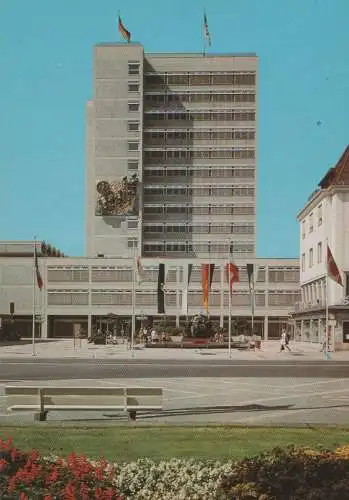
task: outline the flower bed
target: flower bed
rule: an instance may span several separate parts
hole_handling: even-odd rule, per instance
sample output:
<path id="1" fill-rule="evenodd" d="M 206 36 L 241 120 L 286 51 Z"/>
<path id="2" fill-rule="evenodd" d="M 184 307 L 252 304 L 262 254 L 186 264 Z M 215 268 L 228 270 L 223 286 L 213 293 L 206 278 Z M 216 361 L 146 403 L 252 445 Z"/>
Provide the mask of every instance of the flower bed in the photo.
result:
<path id="1" fill-rule="evenodd" d="M 237 462 L 232 461 L 224 463 L 212 461 L 185 460 L 175 459 L 158 462 L 147 459 L 141 459 L 135 462 L 122 464 L 108 464 L 105 460 L 93 461 L 72 454 L 65 459 L 54 457 L 40 457 L 36 450 L 27 455 L 15 449 L 11 440 L 5 442 L 0 441 L 0 498 L 6 500 L 40 500 L 90 500 L 94 499 L 103 500 L 131 499 L 140 500 L 245 500 L 249 499 L 270 500 L 289 500 L 293 499 L 315 500 L 341 500 L 349 497 L 349 445 L 333 451 L 315 451 L 307 449 L 289 448 L 285 450 L 276 449 L 271 452 Z"/>

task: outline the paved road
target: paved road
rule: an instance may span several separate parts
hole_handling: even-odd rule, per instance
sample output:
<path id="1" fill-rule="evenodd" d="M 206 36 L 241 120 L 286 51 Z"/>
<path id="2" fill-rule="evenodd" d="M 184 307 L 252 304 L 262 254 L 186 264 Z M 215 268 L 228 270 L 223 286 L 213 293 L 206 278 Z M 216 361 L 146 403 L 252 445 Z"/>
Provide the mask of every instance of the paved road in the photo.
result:
<path id="1" fill-rule="evenodd" d="M 253 378 L 325 378 L 330 379 L 349 378 L 349 362 L 335 361 L 295 361 L 291 360 L 277 361 L 228 361 L 207 359 L 193 360 L 114 360 L 96 360 L 56 359 L 48 360 L 33 358 L 27 359 L 3 359 L 0 363 L 0 381 L 91 379 L 117 379 L 132 378 L 136 379 L 151 378 L 177 378 L 181 377 L 190 378 L 194 377 L 201 378 Z"/>
<path id="2" fill-rule="evenodd" d="M 348 379 L 299 378 L 295 379 L 279 378 L 200 378 L 169 378 L 136 380 L 132 379 L 113 379 L 93 381 L 93 385 L 104 386 L 125 386 L 129 385 L 162 387 L 164 391 L 164 410 L 160 412 L 141 412 L 137 420 L 140 424 L 178 424 L 189 423 L 199 425 L 210 423 L 249 425 L 349 425 L 349 392 Z M 89 422 L 95 424 L 99 422 L 119 424 L 127 420 L 126 414 L 117 412 L 61 412 L 49 412 L 49 421 Z M 20 414 L 0 416 L 0 424 L 7 423 L 12 425 L 23 422 L 32 422 L 32 415 Z M 31 384 L 59 386 L 67 383 L 63 380 L 51 381 L 27 382 Z M 69 386 L 87 386 L 92 384 L 90 380 L 70 380 Z M 5 412 L 6 401 L 0 386 L 0 405 Z M 23 382 L 12 383 L 22 386 Z"/>

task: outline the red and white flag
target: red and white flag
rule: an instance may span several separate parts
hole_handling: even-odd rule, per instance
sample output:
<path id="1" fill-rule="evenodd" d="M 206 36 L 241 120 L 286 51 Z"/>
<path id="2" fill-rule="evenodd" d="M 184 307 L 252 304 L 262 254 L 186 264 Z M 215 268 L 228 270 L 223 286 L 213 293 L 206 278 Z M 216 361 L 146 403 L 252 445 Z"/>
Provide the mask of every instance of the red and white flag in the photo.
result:
<path id="1" fill-rule="evenodd" d="M 338 284 L 342 286 L 343 286 L 343 281 L 338 267 L 335 261 L 331 251 L 328 245 L 327 246 L 327 270 L 328 276 Z"/>
<path id="2" fill-rule="evenodd" d="M 226 280 L 229 285 L 231 295 L 233 292 L 233 285 L 235 282 L 239 282 L 239 272 L 238 268 L 235 264 L 231 263 L 227 263 L 225 267 Z"/>

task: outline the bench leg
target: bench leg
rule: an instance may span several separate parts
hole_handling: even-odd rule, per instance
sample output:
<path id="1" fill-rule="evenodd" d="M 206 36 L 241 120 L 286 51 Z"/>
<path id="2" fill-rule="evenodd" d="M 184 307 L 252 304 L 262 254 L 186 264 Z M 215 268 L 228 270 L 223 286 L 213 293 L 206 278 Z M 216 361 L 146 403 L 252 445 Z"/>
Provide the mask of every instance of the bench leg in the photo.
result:
<path id="1" fill-rule="evenodd" d="M 35 414 L 35 420 L 38 421 L 46 421 L 47 419 L 47 417 L 48 411 L 41 411 L 43 412 L 39 412 Z"/>
<path id="2" fill-rule="evenodd" d="M 135 421 L 136 419 L 136 410 L 129 410 L 128 412 L 129 416 L 129 420 Z"/>

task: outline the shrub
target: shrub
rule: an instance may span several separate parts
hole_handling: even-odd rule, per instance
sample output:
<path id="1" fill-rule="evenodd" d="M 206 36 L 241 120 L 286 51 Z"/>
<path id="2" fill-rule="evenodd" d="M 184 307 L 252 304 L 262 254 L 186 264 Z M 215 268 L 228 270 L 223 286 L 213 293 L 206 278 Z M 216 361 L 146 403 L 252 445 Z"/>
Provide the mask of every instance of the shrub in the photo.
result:
<path id="1" fill-rule="evenodd" d="M 348 450 L 340 452 L 315 452 L 304 449 L 298 449 L 291 447 L 286 450 L 276 449 L 272 452 L 255 458 L 244 460 L 234 465 L 230 473 L 223 479 L 220 490 L 227 498 L 234 499 L 260 498 L 278 500 L 292 500 L 300 498 L 306 500 L 341 500 L 349 497 L 349 457 Z M 250 489 L 245 496 L 240 486 L 250 484 Z"/>
<path id="2" fill-rule="evenodd" d="M 253 500 L 341 500 L 349 497 L 349 446 L 344 446 L 334 451 L 318 451 L 291 447 L 285 450 L 275 449 L 271 452 L 237 462 L 230 461 L 225 463 L 207 460 L 185 460 L 175 459 L 157 462 L 147 459 L 142 459 L 129 463 L 111 465 L 102 459 L 98 461 L 92 461 L 83 456 L 69 455 L 65 460 L 58 457 L 42 457 L 34 450 L 29 454 L 21 453 L 13 447 L 12 441 L 0 441 L 0 498 L 4 500 L 40 500 L 114 500 L 118 499 L 149 500 Z"/>
<path id="3" fill-rule="evenodd" d="M 92 499 L 105 500 L 116 500 L 121 498 L 116 489 L 115 482 L 115 470 L 102 459 L 94 465 L 85 457 L 70 454 L 67 459 L 44 460 L 35 449 L 25 456 L 20 454 L 12 445 L 12 439 L 5 442 L 0 441 L 0 446 L 7 455 L 1 462 L 2 478 L 0 493 L 1 499 L 8 500 L 12 499 L 21 500 L 37 499 L 52 500 L 60 499 L 69 500 L 88 500 Z"/>

